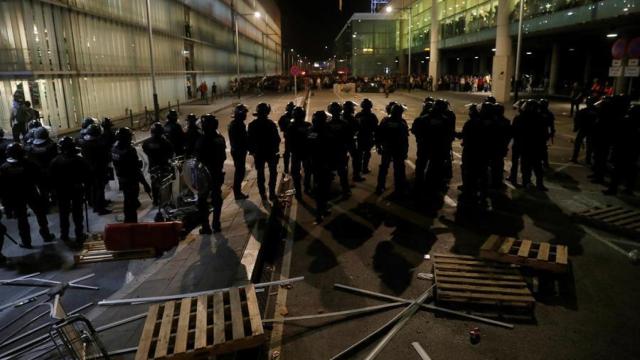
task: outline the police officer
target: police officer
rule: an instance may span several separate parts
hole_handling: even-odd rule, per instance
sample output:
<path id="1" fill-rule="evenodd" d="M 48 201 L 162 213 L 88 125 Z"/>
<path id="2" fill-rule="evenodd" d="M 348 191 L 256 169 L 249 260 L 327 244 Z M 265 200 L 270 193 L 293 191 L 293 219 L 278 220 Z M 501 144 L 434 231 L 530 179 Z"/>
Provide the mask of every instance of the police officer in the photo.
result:
<path id="1" fill-rule="evenodd" d="M 151 125 L 150 132 L 151 136 L 143 142 L 142 147 L 143 151 L 147 157 L 149 162 L 149 172 L 151 179 L 152 194 L 154 205 L 159 205 L 160 199 L 160 187 L 162 179 L 171 173 L 171 166 L 170 162 L 174 155 L 174 151 L 171 144 L 164 135 L 164 127 L 158 122 Z"/>
<path id="2" fill-rule="evenodd" d="M 548 190 L 544 185 L 544 163 L 547 145 L 547 141 L 551 138 L 550 129 L 548 119 L 542 116 L 539 103 L 534 100 L 529 100 L 525 103 L 522 113 L 517 117 L 520 117 L 517 122 L 514 118 L 514 128 L 521 125 L 522 129 L 519 132 L 526 135 L 522 138 L 522 175 L 524 187 L 531 187 L 531 174 L 534 173 L 536 177 L 536 189 L 544 191 Z"/>
<path id="3" fill-rule="evenodd" d="M 93 208 L 93 212 L 103 215 L 111 213 L 111 210 L 107 209 L 107 203 L 105 197 L 105 186 L 108 175 L 108 169 L 111 158 L 111 150 L 102 137 L 102 128 L 98 125 L 97 121 L 87 126 L 78 142 L 82 155 L 90 163 L 91 182 L 90 186 L 89 203 Z"/>
<path id="4" fill-rule="evenodd" d="M 285 135 L 288 128 L 293 121 L 293 111 L 296 105 L 292 102 L 289 102 L 285 108 L 285 112 L 278 121 L 278 126 L 282 134 L 285 139 L 285 150 L 283 156 L 284 173 L 287 174 L 289 173 L 290 161 L 291 153 L 287 150 L 286 141 L 286 137 Z"/>
<path id="5" fill-rule="evenodd" d="M 316 111 L 312 117 L 312 126 L 309 132 L 308 137 L 309 156 L 311 169 L 314 179 L 315 186 L 314 193 L 316 204 L 316 223 L 319 224 L 328 213 L 327 206 L 332 175 L 332 161 L 331 156 L 327 150 L 332 147 L 334 142 L 330 131 L 327 125 L 327 114 L 323 111 Z"/>
<path id="6" fill-rule="evenodd" d="M 43 178 L 40 182 L 39 188 L 41 192 L 41 195 L 45 202 L 45 206 L 48 208 L 51 195 L 51 191 L 49 177 L 49 168 L 51 161 L 58 155 L 56 143 L 50 139 L 49 133 L 47 129 L 43 127 L 40 127 L 35 130 L 33 139 L 31 145 L 25 148 L 28 156 L 31 161 L 35 162 L 37 166 L 41 169 L 41 174 Z"/>
<path id="7" fill-rule="evenodd" d="M 277 199 L 276 189 L 277 171 L 277 165 L 279 157 L 279 147 L 281 139 L 278 133 L 278 129 L 274 122 L 268 117 L 272 108 L 267 103 L 259 103 L 256 108 L 255 119 L 248 125 L 248 151 L 254 157 L 254 161 L 257 174 L 258 189 L 262 198 L 266 198 L 265 181 L 265 165 L 269 166 L 269 199 L 273 201 Z"/>
<path id="8" fill-rule="evenodd" d="M 518 113 L 514 118 L 511 125 L 512 136 L 511 157 L 511 163 L 510 174 L 506 180 L 516 186 L 518 185 L 517 179 L 522 155 L 522 145 L 525 137 L 529 135 L 524 132 L 525 130 L 521 123 L 521 116 L 525 103 L 525 101 L 520 100 L 517 105 Z"/>
<path id="9" fill-rule="evenodd" d="M 329 130 L 335 142 L 333 146 L 329 148 L 333 164 L 333 168 L 337 173 L 339 177 L 342 190 L 343 198 L 348 198 L 351 194 L 350 186 L 348 176 L 348 153 L 349 147 L 352 142 L 352 135 L 348 125 L 341 117 L 342 107 L 338 102 L 333 102 L 328 106 L 327 110 L 331 117 L 327 124 Z"/>
<path id="10" fill-rule="evenodd" d="M 291 174 L 293 179 L 294 187 L 296 191 L 295 198 L 302 199 L 301 170 L 304 169 L 304 190 L 308 195 L 311 191 L 311 174 L 308 165 L 308 157 L 307 140 L 311 124 L 305 121 L 306 113 L 302 107 L 295 107 L 293 111 L 293 116 L 294 122 L 290 125 L 285 134 L 285 145 L 288 147 L 291 154 Z"/>
<path id="11" fill-rule="evenodd" d="M 18 228 L 22 243 L 22 247 L 32 249 L 31 240 L 30 225 L 28 219 L 27 206 L 31 208 L 35 215 L 40 229 L 40 234 L 45 242 L 53 241 L 55 237 L 49 232 L 48 221 L 46 216 L 44 200 L 38 190 L 39 182 L 42 178 L 41 171 L 36 164 L 26 158 L 24 149 L 22 145 L 18 143 L 13 143 L 7 147 L 7 161 L 0 166 L 0 189 L 4 206 L 16 216 L 18 223 Z"/>
<path id="12" fill-rule="evenodd" d="M 0 224 L 0 266 L 5 265 L 7 259 L 2 253 L 5 237 L 7 234 L 7 229 L 5 225 L 1 223 Z M 2 217 L 2 212 L 0 209 L 0 221 Z"/>
<path id="13" fill-rule="evenodd" d="M 478 112 L 476 105 L 471 106 L 469 110 L 469 119 L 465 122 L 462 132 L 462 160 L 461 169 L 463 185 L 460 199 L 462 204 L 472 206 L 480 205 L 484 207 L 486 198 L 487 184 L 488 156 L 487 142 L 488 136 L 488 128 L 487 124 L 491 121 L 490 117 L 492 113 L 493 104 L 485 101 Z"/>
<path id="14" fill-rule="evenodd" d="M 177 110 L 171 109 L 167 115 L 166 119 L 167 119 L 166 123 L 164 127 L 165 134 L 172 146 L 177 157 L 184 155 L 185 143 L 185 135 L 184 131 L 182 127 L 178 122 L 178 115 Z"/>
<path id="15" fill-rule="evenodd" d="M 448 106 L 444 100 L 440 99 L 433 102 L 431 109 L 426 115 L 421 116 L 414 121 L 411 131 L 416 137 L 417 146 L 416 173 L 416 190 L 419 194 L 423 192 L 424 188 L 431 189 L 438 191 L 446 191 L 445 186 L 446 167 L 447 161 L 450 155 L 451 144 L 455 135 L 455 128 L 450 123 L 450 118 L 447 113 Z"/>
<path id="16" fill-rule="evenodd" d="M 426 97 L 423 103 L 423 106 L 420 116 L 423 116 L 429 113 L 433 106 L 435 102 L 435 99 L 431 97 Z"/>
<path id="17" fill-rule="evenodd" d="M 590 95 L 586 100 L 586 107 L 577 111 L 574 120 L 574 126 L 573 131 L 577 133 L 575 138 L 573 155 L 571 159 L 572 162 L 577 163 L 579 155 L 582 146 L 586 141 L 586 159 L 585 161 L 587 165 L 591 165 L 593 152 L 592 135 L 593 129 L 597 121 L 598 114 L 595 107 L 596 99 Z"/>
<path id="18" fill-rule="evenodd" d="M 139 185 L 142 184 L 146 193 L 150 194 L 151 188 L 142 173 L 142 163 L 137 154 L 137 152 L 132 143 L 133 134 L 127 126 L 119 129 L 116 135 L 116 142 L 111 151 L 116 174 L 120 188 L 124 196 L 124 223 L 138 223 L 137 210 L 141 205 L 138 199 L 139 195 Z"/>
<path id="19" fill-rule="evenodd" d="M 512 136 L 511 122 L 504 116 L 504 105 L 497 103 L 493 103 L 491 121 L 490 125 L 488 142 L 489 150 L 490 184 L 491 188 L 501 190 L 505 189 L 504 180 L 504 160 L 507 155 L 509 146 Z"/>
<path id="20" fill-rule="evenodd" d="M 86 117 L 83 121 L 82 120 L 80 132 L 77 138 L 77 141 L 81 140 L 85 134 L 87 129 L 92 125 L 94 124 L 98 124 L 98 120 L 96 118 L 90 117 Z"/>
<path id="21" fill-rule="evenodd" d="M 198 205 L 202 227 L 200 231 L 201 234 L 211 234 L 213 228 L 213 232 L 221 232 L 221 226 L 220 219 L 223 202 L 221 188 L 224 182 L 224 173 L 223 169 L 226 158 L 226 142 L 223 136 L 218 133 L 218 121 L 214 115 L 206 114 L 201 119 L 201 123 L 203 135 L 199 140 L 196 146 L 196 157 L 201 164 L 206 168 L 209 174 L 209 183 L 207 189 L 199 189 L 198 200 Z M 209 196 L 211 197 L 213 212 L 213 219 L 210 226 L 208 220 L 209 214 L 209 204 L 208 200 Z"/>
<path id="22" fill-rule="evenodd" d="M 616 136 L 613 142 L 612 155 L 613 171 L 608 189 L 602 192 L 606 195 L 617 195 L 619 184 L 624 183 L 625 187 L 624 193 L 628 195 L 632 195 L 635 187 L 637 168 L 637 162 L 640 155 L 640 115 L 640 105 L 632 105 L 627 114 L 619 123 L 615 130 Z"/>
<path id="23" fill-rule="evenodd" d="M 69 241 L 69 214 L 72 217 L 75 231 L 75 240 L 77 244 L 81 244 L 85 239 L 83 224 L 83 218 L 84 190 L 90 182 L 89 175 L 90 174 L 89 163 L 80 155 L 75 143 L 71 137 L 65 136 L 58 143 L 60 154 L 55 157 L 51 164 L 50 171 L 52 184 L 57 194 L 60 222 L 60 238 L 64 241 Z"/>
<path id="24" fill-rule="evenodd" d="M 26 134 L 22 137 L 22 142 L 25 147 L 30 147 L 35 137 L 36 130 L 42 127 L 42 123 L 37 119 L 33 120 L 29 121 L 27 125 L 27 130 Z"/>
<path id="25" fill-rule="evenodd" d="M 409 131 L 407 123 L 402 117 L 405 110 L 404 106 L 396 103 L 391 109 L 390 116 L 383 119 L 380 124 L 376 133 L 376 145 L 381 155 L 381 161 L 376 192 L 378 194 L 382 194 L 386 188 L 386 179 L 389 165 L 393 161 L 395 193 L 399 195 L 404 193 L 406 189 L 406 178 L 404 161 L 407 159 L 409 146 L 408 141 Z"/>
<path id="26" fill-rule="evenodd" d="M 555 118 L 554 114 L 550 111 L 549 107 L 549 103 L 547 99 L 540 99 L 539 103 L 540 105 L 540 116 L 544 122 L 548 129 L 548 141 L 553 142 L 555 135 Z M 544 153 L 543 162 L 544 167 L 548 169 L 550 168 L 549 162 L 548 145 L 546 145 Z"/>
<path id="27" fill-rule="evenodd" d="M 243 200 L 250 197 L 242 192 L 242 183 L 245 177 L 246 169 L 246 162 L 248 147 L 248 140 L 247 127 L 245 123 L 248 112 L 248 108 L 242 104 L 235 106 L 233 120 L 229 123 L 228 130 L 228 136 L 231 148 L 231 154 L 234 164 L 234 182 L 233 186 L 234 196 L 236 200 Z"/>
<path id="28" fill-rule="evenodd" d="M 103 119 L 101 123 L 102 131 L 102 141 L 104 141 L 106 145 L 109 149 L 114 145 L 116 140 L 115 137 L 115 132 L 113 124 L 112 119 L 108 117 L 103 118 Z"/>
<path id="29" fill-rule="evenodd" d="M 362 171 L 362 156 L 361 151 L 358 150 L 358 144 L 357 140 L 361 126 L 359 120 L 355 115 L 357 104 L 352 101 L 346 101 L 343 105 L 342 119 L 347 123 L 349 132 L 350 140 L 351 140 L 348 145 L 348 153 L 350 154 L 352 162 L 352 180 L 355 182 L 361 182 L 365 180 L 361 175 Z"/>
<path id="30" fill-rule="evenodd" d="M 360 126 L 357 136 L 357 143 L 358 157 L 362 160 L 362 164 L 358 166 L 364 175 L 370 173 L 369 164 L 371 157 L 371 150 L 374 145 L 374 137 L 379 121 L 377 117 L 372 111 L 373 105 L 372 101 L 365 98 L 361 103 L 361 111 L 355 116 Z"/>
<path id="31" fill-rule="evenodd" d="M 195 155 L 195 146 L 197 142 L 202 135 L 200 128 L 198 126 L 198 119 L 196 115 L 191 113 L 186 117 L 187 127 L 185 133 L 185 156 L 189 159 Z"/>

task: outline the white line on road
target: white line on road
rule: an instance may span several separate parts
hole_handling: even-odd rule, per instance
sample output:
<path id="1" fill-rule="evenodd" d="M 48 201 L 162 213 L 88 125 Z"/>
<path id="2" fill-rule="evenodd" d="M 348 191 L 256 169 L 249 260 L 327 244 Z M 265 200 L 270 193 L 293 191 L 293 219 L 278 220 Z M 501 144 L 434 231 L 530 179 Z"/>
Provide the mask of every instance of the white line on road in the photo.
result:
<path id="1" fill-rule="evenodd" d="M 597 240 L 606 245 L 612 249 L 620 253 L 626 257 L 629 257 L 628 252 L 617 245 L 606 239 L 605 239 L 587 227 L 582 225 L 580 227 L 588 234 L 593 238 Z"/>

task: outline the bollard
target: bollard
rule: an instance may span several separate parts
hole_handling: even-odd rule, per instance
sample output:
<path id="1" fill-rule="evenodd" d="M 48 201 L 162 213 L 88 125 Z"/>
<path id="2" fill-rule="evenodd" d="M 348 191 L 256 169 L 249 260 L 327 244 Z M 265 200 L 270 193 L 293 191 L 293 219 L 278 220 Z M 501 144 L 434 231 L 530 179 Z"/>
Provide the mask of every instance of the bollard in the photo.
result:
<path id="1" fill-rule="evenodd" d="M 129 111 L 130 125 L 132 129 L 134 128 L 133 119 L 133 112 L 130 108 Z"/>
<path id="2" fill-rule="evenodd" d="M 168 110 L 171 110 L 171 104 L 169 100 L 168 103 Z"/>
<path id="3" fill-rule="evenodd" d="M 179 99 L 176 100 L 177 104 L 177 110 L 179 114 L 180 112 L 180 104 Z"/>

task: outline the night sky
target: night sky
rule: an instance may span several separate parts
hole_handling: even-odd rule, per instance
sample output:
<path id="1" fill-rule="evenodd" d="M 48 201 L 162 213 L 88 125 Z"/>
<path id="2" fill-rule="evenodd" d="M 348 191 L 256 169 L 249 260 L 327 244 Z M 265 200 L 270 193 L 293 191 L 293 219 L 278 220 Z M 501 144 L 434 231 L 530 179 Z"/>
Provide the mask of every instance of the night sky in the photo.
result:
<path id="1" fill-rule="evenodd" d="M 300 54 L 314 60 L 322 60 L 333 56 L 334 40 L 339 32 L 354 12 L 370 12 L 370 0 L 343 0 L 343 7 L 341 12 L 338 7 L 338 0 L 276 0 L 280 8 L 282 17 L 283 49 L 289 49 L 293 48 Z M 330 47 L 325 50 L 325 46 Z"/>

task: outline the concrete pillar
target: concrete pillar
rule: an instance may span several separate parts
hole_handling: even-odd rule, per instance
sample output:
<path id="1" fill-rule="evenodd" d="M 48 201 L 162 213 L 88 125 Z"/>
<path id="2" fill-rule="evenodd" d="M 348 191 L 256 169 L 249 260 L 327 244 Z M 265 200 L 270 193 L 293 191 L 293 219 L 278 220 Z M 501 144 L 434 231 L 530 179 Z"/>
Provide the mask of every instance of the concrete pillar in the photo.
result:
<path id="1" fill-rule="evenodd" d="M 511 101 L 510 94 L 511 88 L 510 84 L 514 69 L 513 63 L 512 46 L 512 42 L 509 33 L 509 13 L 511 8 L 510 4 L 511 0 L 498 0 L 497 22 L 495 53 L 493 60 L 492 83 L 492 88 L 493 96 L 500 102 L 505 103 Z"/>
<path id="2" fill-rule="evenodd" d="M 550 62 L 549 83 L 548 94 L 551 95 L 555 94 L 555 91 L 557 87 L 558 74 L 559 68 L 559 56 L 560 48 L 558 43 L 554 43 L 552 47 L 551 57 Z"/>
<path id="3" fill-rule="evenodd" d="M 430 52 L 429 67 L 428 71 L 429 75 L 434 79 L 434 87 L 440 75 L 439 68 L 440 59 L 438 45 L 439 47 L 439 24 L 437 6 L 438 3 L 437 0 L 432 0 L 431 17 L 430 40 Z"/>

